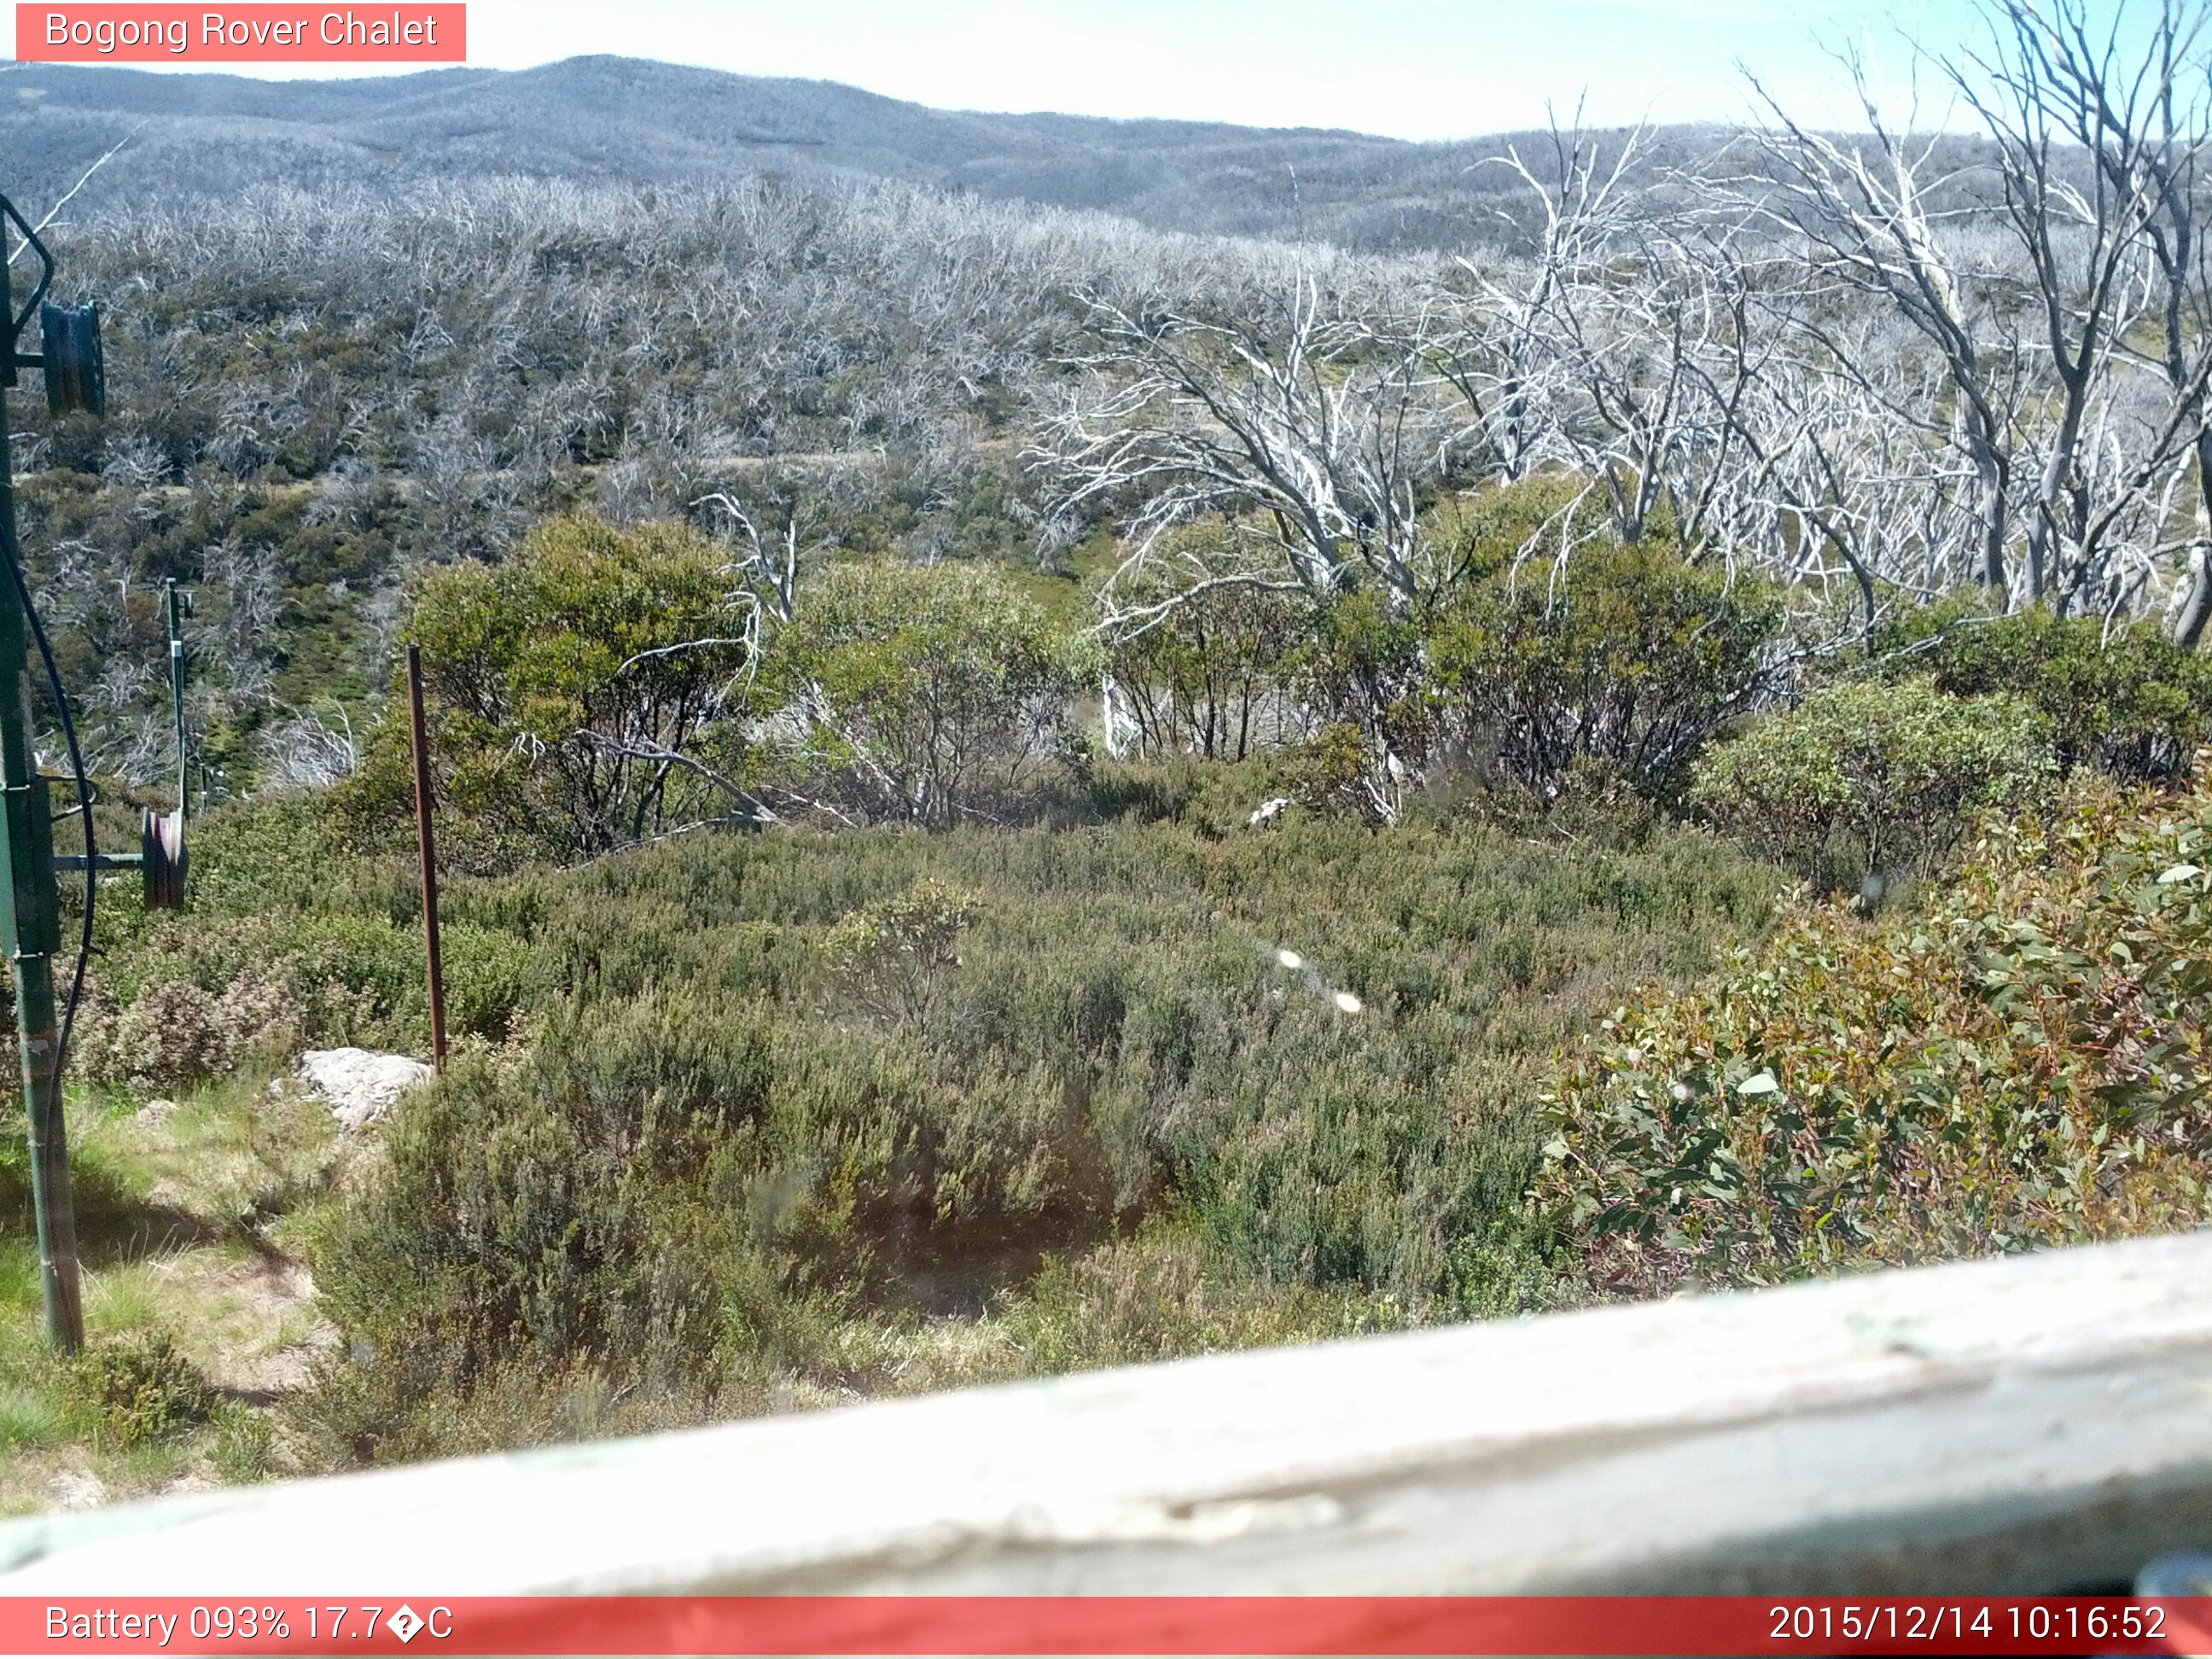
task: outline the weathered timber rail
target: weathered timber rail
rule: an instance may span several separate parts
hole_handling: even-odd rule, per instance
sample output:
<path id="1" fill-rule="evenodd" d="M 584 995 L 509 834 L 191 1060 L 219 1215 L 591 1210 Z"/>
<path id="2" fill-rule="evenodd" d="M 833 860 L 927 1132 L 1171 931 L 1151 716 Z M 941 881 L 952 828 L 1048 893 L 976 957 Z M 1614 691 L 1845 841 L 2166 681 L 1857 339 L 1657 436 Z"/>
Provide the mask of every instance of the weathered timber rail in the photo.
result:
<path id="1" fill-rule="evenodd" d="M 2123 1585 L 2154 1554 L 2212 1544 L 2212 1232 L 1797 1286 L 1179 1362 L 617 1442 L 184 1497 L 0 1526 L 0 1594 L 653 1592 L 656 1591 L 2041 1593 Z"/>

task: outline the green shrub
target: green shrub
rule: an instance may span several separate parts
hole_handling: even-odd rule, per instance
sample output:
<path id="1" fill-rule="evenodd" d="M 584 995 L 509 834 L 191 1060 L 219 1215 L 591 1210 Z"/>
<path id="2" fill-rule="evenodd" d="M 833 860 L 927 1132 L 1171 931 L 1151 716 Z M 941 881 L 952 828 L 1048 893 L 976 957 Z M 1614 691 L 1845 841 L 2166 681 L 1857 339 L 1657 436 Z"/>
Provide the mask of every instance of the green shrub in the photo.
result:
<path id="1" fill-rule="evenodd" d="M 520 1068 L 480 1056 L 458 1056 L 444 1079 L 398 1114 L 387 1137 L 383 1178 L 353 1200 L 318 1247 L 317 1274 L 331 1317 L 403 1386 L 466 1387 L 509 1359 L 556 1369 L 586 1357 L 668 1383 L 695 1379 L 715 1339 L 714 1280 L 703 1263 L 717 1237 L 682 1176 L 719 1144 L 722 1130 L 758 1111 L 769 1063 L 758 1026 L 715 1015 L 696 1000 L 675 997 L 557 1018 Z"/>
<path id="2" fill-rule="evenodd" d="M 1204 824 L 1117 823 L 1073 830 L 812 833 L 693 838 L 572 870 L 454 884 L 455 914 L 532 941 L 531 1037 L 464 1059 L 392 1118 L 385 1148 L 313 1253 L 325 1308 L 348 1340 L 313 1407 L 336 1443 L 368 1458 L 759 1408 L 781 1378 L 823 1395 L 1030 1371 L 1042 1365 L 1543 1305 L 1567 1292 L 1519 1212 L 1539 1146 L 1524 1105 L 1561 1037 L 1644 977 L 1698 971 L 1729 935 L 1765 923 L 1777 884 L 1699 833 L 1671 831 L 1634 854 L 1541 847 L 1477 830 L 1395 832 L 1300 816 L 1263 834 L 1222 836 Z M 915 1354 L 916 1330 L 1017 1304 L 1031 1307 L 975 1371 Z M 921 981 L 925 1019 L 857 1018 L 836 963 Z M 1089 1257 L 1150 1226 L 1186 1242 L 1170 1251 Z M 1112 1305 L 1089 1345 L 1069 1334 L 1083 1307 Z M 1047 1257 L 1064 1276 L 1024 1300 Z"/>
<path id="3" fill-rule="evenodd" d="M 1571 774 L 1602 771 L 1653 799 L 1670 799 L 1683 786 L 1690 763 L 1708 738 L 1775 689 L 1784 604 L 1773 586 L 1711 565 L 1691 565 L 1656 538 L 1632 547 L 1602 541 L 1581 547 L 1559 567 L 1540 558 L 1516 567 L 1504 547 L 1480 542 L 1469 556 L 1468 576 L 1431 627 L 1427 657 L 1440 719 L 1480 766 L 1493 764 L 1504 781 L 1547 803 L 1565 791 Z"/>
<path id="4" fill-rule="evenodd" d="M 2177 804 L 2127 797 L 2100 784 L 2078 790 L 2054 824 L 2032 816 L 1992 826 L 1960 874 L 1911 912 L 1871 926 L 1838 908 L 1800 904 L 1767 944 L 1740 953 L 1715 985 L 1687 994 L 1654 994 L 1615 1014 L 1565 1069 L 1546 1103 L 1551 1139 L 1536 1194 L 1600 1287 L 1621 1294 L 1659 1294 L 1685 1283 L 1761 1283 L 1859 1266 L 1907 1264 L 2201 1224 L 2212 1167 L 2207 1037 L 2212 988 L 2212 796 L 2200 792 Z"/>
<path id="5" fill-rule="evenodd" d="M 2080 617 L 2060 620 L 2042 606 L 1999 617 L 1976 609 L 1971 602 L 1951 602 L 1908 612 L 1878 638 L 1887 675 L 1930 675 L 1939 689 L 1958 696 L 2006 694 L 2033 704 L 2050 720 L 2060 765 L 2069 770 L 2088 766 L 2118 780 L 2170 783 L 2189 775 L 2197 748 L 2212 737 L 2212 659 L 2174 644 L 2154 623 Z"/>
<path id="6" fill-rule="evenodd" d="M 349 858 L 328 793 L 299 790 L 261 796 L 195 819 L 191 825 L 190 909 L 198 915 L 246 915 L 276 909 L 301 912 L 346 907 L 374 891 L 403 891 L 409 875 L 393 867 L 394 882 L 380 882 L 371 860 Z M 158 924 L 160 914 L 140 914 L 141 926 Z"/>
<path id="7" fill-rule="evenodd" d="M 938 1000 L 941 980 L 957 963 L 957 943 L 982 906 L 981 893 L 927 878 L 902 896 L 853 910 L 830 930 L 823 941 L 823 951 L 831 968 L 858 1000 L 879 1015 L 902 1021 L 918 1021 Z"/>
<path id="8" fill-rule="evenodd" d="M 2037 793 L 2052 772 L 2049 722 L 2024 702 L 2007 696 L 1952 698 L 1922 681 L 1848 683 L 1814 692 L 1794 709 L 1765 717 L 1742 736 L 1714 748 L 1696 767 L 1689 799 L 1732 838 L 1827 885 L 1850 885 L 1928 868 L 1951 848 L 1974 810 L 2020 804 Z"/>
<path id="9" fill-rule="evenodd" d="M 1236 569 L 1233 550 L 1221 530 L 1209 526 L 1169 537 L 1133 576 L 1115 579 L 1113 595 L 1118 611 L 1143 618 L 1141 631 L 1124 631 L 1111 647 L 1107 665 L 1116 687 L 1118 708 L 1134 724 L 1137 747 L 1146 755 L 1194 754 L 1212 760 L 1240 761 L 1273 737 L 1301 629 L 1301 606 L 1286 593 L 1256 586 L 1229 585 L 1210 587 L 1157 615 L 1152 611 L 1199 584 L 1218 580 Z"/>
<path id="10" fill-rule="evenodd" d="M 207 1449 L 208 1458 L 225 1484 L 245 1485 L 271 1479 L 282 1466 L 276 1421 L 270 1414 L 237 1399 L 221 1402 L 211 1414 L 212 1432 Z"/>
<path id="11" fill-rule="evenodd" d="M 1370 589 L 1354 592 L 1308 611 L 1305 636 L 1291 658 L 1294 683 L 1308 704 L 1330 720 L 1292 763 L 1304 777 L 1297 793 L 1316 809 L 1348 810 L 1376 824 L 1396 822 L 1403 809 L 1408 781 L 1425 766 L 1437 738 L 1437 726 L 1422 632 L 1415 620 L 1394 610 L 1382 596 Z"/>
<path id="12" fill-rule="evenodd" d="M 1288 798 L 1319 813 L 1352 812 L 1372 820 L 1383 817 L 1370 790 L 1370 781 L 1380 768 L 1360 727 L 1351 720 L 1332 721 L 1283 755 L 1279 770 Z"/>
<path id="13" fill-rule="evenodd" d="M 872 817 L 945 827 L 969 815 L 1005 810 L 1054 752 L 1069 698 L 1090 671 L 1086 653 L 1000 569 L 974 563 L 918 566 L 878 561 L 833 565 L 801 593 L 796 622 L 779 633 L 775 649 L 776 673 L 808 723 L 804 763 L 815 776 L 811 787 Z"/>
<path id="14" fill-rule="evenodd" d="M 119 1011 L 99 999 L 89 1000 L 81 1013 L 75 1042 L 76 1065 L 93 1080 L 144 1095 L 171 1094 L 234 1069 L 256 1048 L 273 1051 L 295 1044 L 306 1024 L 306 1014 L 283 980 L 248 970 L 215 995 L 186 979 L 156 981 Z"/>
<path id="15" fill-rule="evenodd" d="M 161 1439 L 207 1421 L 216 1405 L 216 1395 L 204 1376 L 165 1334 L 134 1334 L 95 1346 L 80 1362 L 82 1389 L 99 1418 L 102 1431 L 125 1446 Z"/>
<path id="16" fill-rule="evenodd" d="M 258 1051 L 346 1043 L 427 1053 L 428 1011 L 418 882 L 412 859 L 348 857 L 328 812 L 315 797 L 291 795 L 228 806 L 196 823 L 192 894 L 184 913 L 144 912 L 133 904 L 101 903 L 99 975 L 79 1023 L 73 1063 L 102 1083 L 161 1093 L 232 1069 Z M 443 932 L 447 1024 L 451 1034 L 501 1041 L 525 1004 L 562 988 L 562 972 L 530 951 L 527 915 L 477 918 L 466 885 L 449 885 Z"/>
<path id="17" fill-rule="evenodd" d="M 735 774 L 745 769 L 737 733 L 750 694 L 750 612 L 733 595 L 723 556 L 692 530 L 655 525 L 628 532 L 578 519 L 541 526 L 497 566 L 464 563 L 432 570 L 413 592 L 406 636 L 422 646 L 427 711 L 441 810 L 441 853 L 461 867 L 500 868 L 529 854 L 564 859 L 601 853 L 694 818 L 751 810 Z M 334 793 L 339 824 L 358 846 L 384 846 L 410 821 L 413 784 L 404 669 L 395 673 L 385 712 L 359 767 Z"/>

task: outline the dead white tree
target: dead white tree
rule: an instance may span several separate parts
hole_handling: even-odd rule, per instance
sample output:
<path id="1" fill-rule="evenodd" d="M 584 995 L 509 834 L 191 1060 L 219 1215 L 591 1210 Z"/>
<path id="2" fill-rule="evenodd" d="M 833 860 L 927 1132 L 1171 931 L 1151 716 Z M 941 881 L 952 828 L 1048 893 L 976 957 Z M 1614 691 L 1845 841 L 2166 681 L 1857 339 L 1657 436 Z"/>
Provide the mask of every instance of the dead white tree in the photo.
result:
<path id="1" fill-rule="evenodd" d="M 763 538 L 753 514 L 727 492 L 715 491 L 691 501 L 693 510 L 706 509 L 715 520 L 718 538 L 736 554 L 729 568 L 738 584 L 731 598 L 746 611 L 749 619 L 745 639 L 748 664 L 757 664 L 763 617 L 784 625 L 792 622 L 795 608 L 803 515 L 795 507 L 786 513 L 782 535 Z"/>
<path id="2" fill-rule="evenodd" d="M 356 770 L 359 763 L 359 745 L 348 713 L 341 703 L 326 705 L 335 720 L 326 721 L 318 709 L 295 709 L 261 733 L 256 745 L 263 775 L 274 787 L 327 787 Z"/>
<path id="3" fill-rule="evenodd" d="M 1559 307 L 1568 289 L 1597 274 L 1636 216 L 1642 198 L 1632 181 L 1648 137 L 1642 125 L 1628 131 L 1611 152 L 1583 130 L 1580 106 L 1571 125 L 1551 125 L 1549 165 L 1539 170 L 1514 146 L 1483 164 L 1510 172 L 1534 216 L 1533 246 L 1525 258 L 1457 261 L 1472 286 L 1473 304 L 1463 309 L 1438 358 L 1440 370 L 1471 411 L 1473 432 L 1494 462 L 1500 482 L 1518 482 L 1543 463 L 1564 459 L 1545 444 L 1562 356 L 1558 332 Z M 1498 216 L 1517 230 L 1516 216 L 1502 208 Z"/>
<path id="4" fill-rule="evenodd" d="M 1450 574 L 1420 519 L 1458 425 L 1434 366 L 1441 340 L 1439 316 L 1427 306 L 1355 305 L 1300 259 L 1281 288 L 1207 313 L 1162 305 L 1133 307 L 1094 294 L 1086 302 L 1091 348 L 1074 361 L 1085 388 L 1052 420 L 1027 457 L 1054 481 L 1062 516 L 1121 507 L 1132 550 L 1102 590 L 1099 631 L 1109 642 L 1133 638 L 1206 594 L 1233 587 L 1296 593 L 1328 605 L 1363 589 L 1378 596 L 1387 615 L 1403 619 L 1442 590 Z M 1331 707 L 1359 733 L 1361 761 L 1352 790 L 1368 816 L 1393 822 L 1421 763 L 1395 736 L 1388 713 L 1415 690 L 1395 657 L 1344 663 Z M 1227 550 L 1165 581 L 1157 562 L 1164 532 L 1213 514 L 1227 529 Z"/>
<path id="5" fill-rule="evenodd" d="M 1817 290 L 1770 301 L 1762 326 L 1782 339 L 1734 415 L 1743 450 L 1762 459 L 1758 480 L 1774 509 L 1763 569 L 1788 583 L 1827 593 L 1846 581 L 1855 601 L 1850 626 L 1811 632 L 1807 645 L 1816 653 L 1868 641 L 1895 602 L 1934 598 L 1958 580 L 1954 549 L 1972 544 L 1977 527 L 1977 476 L 1952 444 L 1938 415 L 1948 381 L 1941 364 L 1911 350 L 1895 316 L 1876 309 L 1829 315 Z"/>
<path id="6" fill-rule="evenodd" d="M 1556 443 L 1608 506 L 1609 531 L 1626 544 L 1637 544 L 1662 517 L 1686 556 L 1694 560 L 1716 549 L 1731 561 L 1760 532 L 1762 457 L 1741 445 L 1743 406 L 1763 372 L 1774 340 L 1753 309 L 1754 275 L 1730 223 L 1672 224 L 1647 221 L 1623 235 L 1604 266 L 1559 284 L 1552 304 L 1559 383 L 1568 397 L 1555 424 Z"/>
<path id="7" fill-rule="evenodd" d="M 34 225 L 33 233 L 43 233 L 56 223 L 62 210 L 82 191 L 94 175 L 127 146 L 146 123 L 142 119 L 112 145 L 87 167 L 73 185 L 60 196 Z M 10 265 L 27 250 L 27 242 L 20 242 L 9 254 L 6 261 Z"/>
<path id="8" fill-rule="evenodd" d="M 1777 272 L 1791 265 L 1753 233 L 1753 215 L 1674 173 L 1651 174 L 1642 128 L 1626 133 L 1611 150 L 1578 126 L 1551 132 L 1551 155 L 1534 166 L 1513 149 L 1500 161 L 1519 184 L 1520 219 L 1535 226 L 1532 256 L 1493 270 L 1462 262 L 1474 279 L 1473 300 L 1443 371 L 1470 407 L 1505 483 L 1549 465 L 1581 478 L 1598 510 L 1580 515 L 1580 524 L 1633 545 L 1661 521 L 1691 560 L 1712 556 L 1784 576 L 1796 550 L 1791 520 L 1777 498 L 1772 475 L 1792 448 L 1760 415 L 1768 377 L 1795 373 L 1776 314 Z M 1567 535 L 1556 558 L 1572 556 L 1575 537 Z"/>
<path id="9" fill-rule="evenodd" d="M 1181 307 L 1130 308 L 1098 295 L 1085 301 L 1091 347 L 1073 362 L 1086 378 L 1085 390 L 1056 415 L 1026 457 L 1054 478 L 1063 514 L 1126 505 L 1133 574 L 1148 560 L 1163 532 L 1209 514 L 1225 518 L 1247 557 L 1136 614 L 1109 618 L 1112 627 L 1142 626 L 1205 588 L 1240 584 L 1335 597 L 1370 579 L 1400 610 L 1414 604 L 1437 579 L 1418 516 L 1449 427 L 1423 348 L 1428 325 L 1380 330 L 1302 266 L 1291 273 L 1283 294 L 1206 316 Z"/>
<path id="10" fill-rule="evenodd" d="M 1946 169 L 1947 141 L 1891 127 L 1875 96 L 1865 60 L 1854 52 L 1841 57 L 1867 119 L 1867 134 L 1848 141 L 1805 128 L 1755 79 L 1753 83 L 1773 124 L 1753 135 L 1768 175 L 1743 188 L 1730 203 L 1748 207 L 1804 249 L 1817 269 L 1861 297 L 1886 302 L 1907 323 L 1941 367 L 1948 434 L 1972 469 L 1977 485 L 1972 563 L 1959 574 L 2006 593 L 2017 445 L 2015 419 L 2024 397 L 2019 354 L 2004 333 L 1953 228 L 1972 212 L 1960 171 Z"/>
<path id="11" fill-rule="evenodd" d="M 1799 349 L 1832 385 L 1852 384 L 1902 424 L 1838 443 L 1850 422 L 1808 422 L 1802 442 L 1826 482 L 1799 503 L 1813 518 L 1871 531 L 1876 521 L 1845 506 L 1895 472 L 1903 432 L 1927 439 L 1919 490 L 1929 529 L 1974 552 L 1970 574 L 2013 602 L 2115 614 L 2166 605 L 2176 638 L 2195 644 L 2212 609 L 2203 483 L 2212 453 L 2212 283 L 2208 283 L 2200 167 L 2212 131 L 2204 0 L 2159 0 L 2122 12 L 2081 0 L 1980 0 L 1985 44 L 1929 62 L 1982 132 L 1971 148 L 1891 128 L 1873 98 L 1863 60 L 1844 57 L 1866 113 L 1868 133 L 1852 140 L 1807 131 L 1768 98 L 1773 128 L 1757 138 L 1768 176 L 1732 191 L 1803 247 L 1837 292 L 1796 319 Z M 1893 362 L 1865 356 L 1854 308 L 1867 302 L 1887 308 L 1914 337 Z M 1970 526 L 1959 522 L 1947 444 L 1973 475 Z M 1905 551 L 1885 532 L 1887 559 Z"/>
<path id="12" fill-rule="evenodd" d="M 2070 134 L 2092 156 L 2103 189 L 2117 200 L 2141 204 L 2141 238 L 2151 267 L 2149 307 L 2158 343 L 2149 356 L 2166 386 L 2173 440 L 2188 446 L 2193 503 L 2178 562 L 2167 621 L 2177 642 L 2195 647 L 2212 612 L 2212 520 L 2208 520 L 2206 490 L 2212 476 L 2212 268 L 2203 232 L 2208 204 L 2203 165 L 2212 142 L 2212 66 L 2207 66 L 2208 11 L 2202 0 L 2151 0 L 2156 6 L 2143 48 L 2124 57 L 2118 31 L 2099 41 L 2083 9 L 2070 3 L 2021 19 L 2016 38 L 2033 52 L 2042 80 L 2055 87 Z M 2176 522 L 2162 506 L 2154 508 L 2161 527 Z M 2133 356 L 2135 342 L 2123 337 L 2119 349 Z M 2176 488 L 2169 475 L 2161 498 Z"/>
<path id="13" fill-rule="evenodd" d="M 2144 44 L 2130 50 L 2118 9 L 2100 31 L 2082 0 L 1994 0 L 1985 9 L 1989 45 L 1946 64 L 1952 82 L 1991 138 L 2002 198 L 1999 221 L 2018 250 L 2025 312 L 2037 321 L 2037 392 L 2023 424 L 2034 466 L 2025 541 L 2026 598 L 2060 611 L 2134 585 L 2128 567 L 2165 538 L 2160 523 L 2179 470 L 2194 460 L 2212 361 L 2201 341 L 2169 342 L 2164 374 L 2136 342 L 2158 315 L 2163 271 L 2152 233 L 2174 209 L 2193 216 L 2175 190 L 2205 143 L 2197 88 L 2185 84 L 2204 22 L 2202 6 L 2160 0 L 2158 23 Z M 2167 307 L 2179 297 L 2167 281 Z"/>

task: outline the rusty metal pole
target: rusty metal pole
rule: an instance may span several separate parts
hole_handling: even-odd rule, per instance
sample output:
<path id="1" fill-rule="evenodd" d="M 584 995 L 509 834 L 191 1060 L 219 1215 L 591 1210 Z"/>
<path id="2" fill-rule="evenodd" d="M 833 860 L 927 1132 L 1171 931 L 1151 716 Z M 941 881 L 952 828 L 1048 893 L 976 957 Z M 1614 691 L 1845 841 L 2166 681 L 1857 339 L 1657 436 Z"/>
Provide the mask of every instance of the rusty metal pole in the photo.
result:
<path id="1" fill-rule="evenodd" d="M 407 653 L 417 824 L 427 954 L 433 1064 L 438 1073 L 444 1071 L 447 1052 L 432 811 L 432 788 L 419 645 L 410 643 Z"/>

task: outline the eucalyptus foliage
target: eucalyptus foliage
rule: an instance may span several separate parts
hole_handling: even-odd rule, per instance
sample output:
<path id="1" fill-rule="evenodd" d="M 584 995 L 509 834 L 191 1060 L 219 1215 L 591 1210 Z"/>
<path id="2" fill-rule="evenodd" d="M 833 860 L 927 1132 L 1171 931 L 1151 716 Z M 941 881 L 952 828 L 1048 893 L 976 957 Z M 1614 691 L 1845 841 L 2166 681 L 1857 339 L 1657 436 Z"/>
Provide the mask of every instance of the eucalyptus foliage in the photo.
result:
<path id="1" fill-rule="evenodd" d="M 832 565 L 804 592 L 794 621 L 777 639 L 779 671 L 804 727 L 804 765 L 818 776 L 830 800 L 870 817 L 941 826 L 1014 803 L 1048 759 L 1087 661 L 1076 642 L 1001 570 L 974 563 L 921 567 L 873 561 Z"/>
<path id="2" fill-rule="evenodd" d="M 1716 747 L 1698 763 L 1690 793 L 1692 802 L 1735 839 L 1816 879 L 1851 885 L 1927 869 L 1950 849 L 1976 808 L 2017 805 L 2032 798 L 2055 771 L 2049 722 L 2029 705 L 2007 696 L 1951 698 L 1924 682 L 1851 682 L 1816 691 L 1795 708 L 1767 717 L 1743 735 Z"/>
<path id="3" fill-rule="evenodd" d="M 447 811 L 448 850 L 466 863 L 495 864 L 531 854 L 557 858 L 596 854 L 705 817 L 749 814 L 756 804 L 726 769 L 744 764 L 735 723 L 749 710 L 757 640 L 756 617 L 710 544 L 682 526 L 647 526 L 626 533 L 594 520 L 570 520 L 541 527 L 496 566 L 467 562 L 430 572 L 416 589 L 407 634 L 421 648 L 437 783 Z M 358 834 L 373 842 L 406 818 L 413 787 L 404 671 L 359 771 L 342 785 L 337 799 Z"/>
<path id="4" fill-rule="evenodd" d="M 1881 672 L 1890 678 L 1927 675 L 1940 690 L 1962 697 L 2002 693 L 2033 704 L 2049 721 L 2061 767 L 2090 767 L 2124 781 L 2174 783 L 2189 776 L 2200 746 L 2212 736 L 2212 659 L 2176 643 L 2152 623 L 2087 617 L 2059 618 L 2040 605 L 1999 616 L 1971 601 L 1955 600 L 1903 613 L 1876 641 Z"/>
<path id="5" fill-rule="evenodd" d="M 1909 911 L 1871 925 L 1838 908 L 1799 903 L 1769 941 L 1741 951 L 1706 989 L 1650 996 L 1616 1012 L 1567 1067 L 1544 1107 L 1550 1135 L 1537 1199 L 1574 1242 L 1593 1284 L 1616 1293 L 1660 1293 L 1687 1283 L 1762 1283 L 1860 1266 L 1922 1262 L 2202 1224 L 2212 1164 L 2206 1019 L 2212 994 L 2212 793 L 2172 799 L 2125 794 L 2094 781 L 2077 788 L 2054 822 L 2036 815 L 1990 821 L 1961 874 Z"/>

